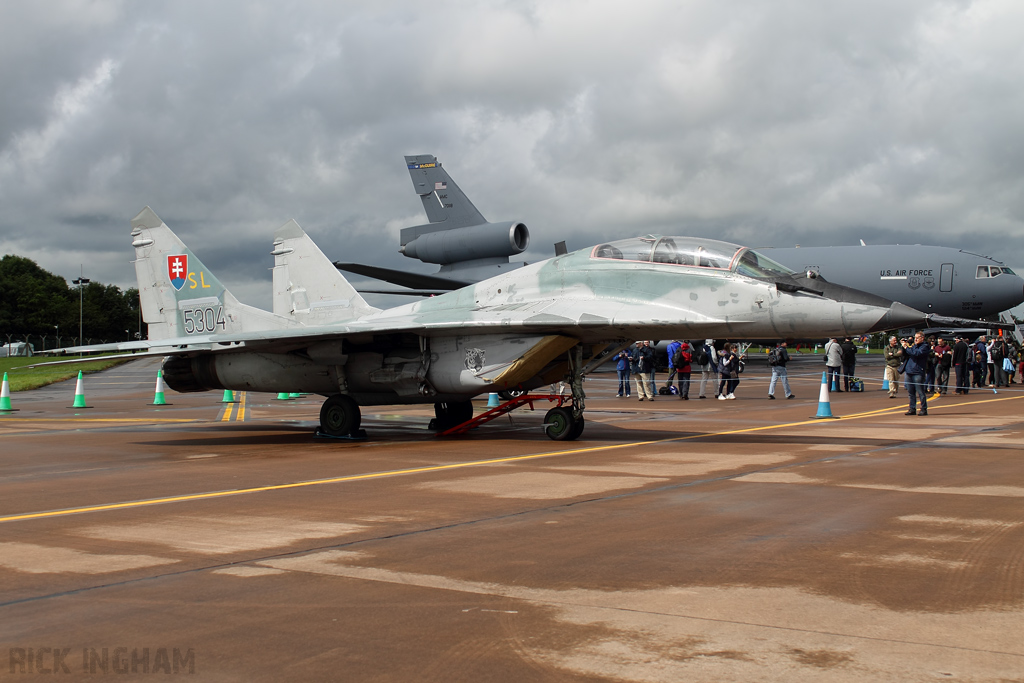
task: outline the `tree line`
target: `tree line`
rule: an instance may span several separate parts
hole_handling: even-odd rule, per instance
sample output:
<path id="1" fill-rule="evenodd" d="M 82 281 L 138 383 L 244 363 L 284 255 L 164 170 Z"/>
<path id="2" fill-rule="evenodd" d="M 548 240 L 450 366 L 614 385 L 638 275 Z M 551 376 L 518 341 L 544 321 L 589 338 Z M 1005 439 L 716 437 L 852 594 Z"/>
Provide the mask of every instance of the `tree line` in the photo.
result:
<path id="1" fill-rule="evenodd" d="M 79 341 L 79 287 L 68 282 L 62 277 L 46 271 L 31 259 L 14 255 L 5 255 L 0 260 L 0 343 L 27 342 L 37 350 L 82 344 L 106 343 L 136 339 L 140 331 L 139 298 L 137 289 L 131 288 L 124 291 L 113 285 L 106 285 L 93 281 L 83 287 L 81 293 L 83 339 Z M 145 339 L 146 331 L 144 322 L 140 333 Z"/>

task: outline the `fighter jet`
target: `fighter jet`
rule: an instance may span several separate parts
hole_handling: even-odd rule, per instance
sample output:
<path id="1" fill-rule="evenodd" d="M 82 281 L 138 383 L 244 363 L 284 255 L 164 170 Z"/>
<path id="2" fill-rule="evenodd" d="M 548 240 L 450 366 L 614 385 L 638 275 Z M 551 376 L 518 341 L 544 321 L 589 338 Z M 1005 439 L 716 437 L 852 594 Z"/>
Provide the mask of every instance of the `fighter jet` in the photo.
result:
<path id="1" fill-rule="evenodd" d="M 471 417 L 473 396 L 516 388 L 527 390 L 564 379 L 571 388 L 571 401 L 548 412 L 544 423 L 551 439 L 575 439 L 583 433 L 585 400 L 581 377 L 638 338 L 774 338 L 857 334 L 919 323 L 925 314 L 900 304 L 834 285 L 826 297 L 784 267 L 753 250 L 734 244 L 697 238 L 650 235 L 601 244 L 523 267 L 446 294 L 387 310 L 370 307 L 293 220 L 280 229 L 273 240 L 275 314 L 241 304 L 148 206 L 130 221 L 143 317 L 149 325 L 149 340 L 69 350 L 143 350 L 145 355 L 167 356 L 162 369 L 167 385 L 179 392 L 218 390 L 315 393 L 326 397 L 319 415 L 323 434 L 346 436 L 359 431 L 362 405 L 433 403 L 439 429 L 461 423 Z"/>

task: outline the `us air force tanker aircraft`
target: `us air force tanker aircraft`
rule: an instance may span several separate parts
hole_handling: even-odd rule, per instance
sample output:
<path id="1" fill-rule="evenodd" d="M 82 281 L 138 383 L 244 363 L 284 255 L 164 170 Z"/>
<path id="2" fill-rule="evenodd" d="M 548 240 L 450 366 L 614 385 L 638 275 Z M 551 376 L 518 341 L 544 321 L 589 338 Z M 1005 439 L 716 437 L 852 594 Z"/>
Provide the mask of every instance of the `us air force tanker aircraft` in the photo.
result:
<path id="1" fill-rule="evenodd" d="M 798 272 L 815 274 L 827 280 L 873 293 L 935 315 L 959 319 L 967 318 L 978 319 L 993 316 L 1024 302 L 1024 280 L 1001 262 L 988 257 L 952 248 L 922 245 L 850 246 L 784 248 L 759 248 L 760 252 Z"/>
<path id="2" fill-rule="evenodd" d="M 584 431 L 582 376 L 637 338 L 781 338 L 856 334 L 899 327 L 923 321 L 924 313 L 872 295 L 833 285 L 827 296 L 788 269 L 745 247 L 712 240 L 652 235 L 606 243 L 539 262 L 436 297 L 387 310 L 370 307 L 293 220 L 276 233 L 273 251 L 274 313 L 241 304 L 148 206 L 130 222 L 143 317 L 149 325 L 149 340 L 66 350 L 144 350 L 147 355 L 164 355 L 164 381 L 177 392 L 231 390 L 316 393 L 326 397 L 320 413 L 321 431 L 334 436 L 352 435 L 360 426 L 360 405 L 434 403 L 439 428 L 456 425 L 472 417 L 472 397 L 489 392 L 534 388 L 565 379 L 572 389 L 571 407 L 552 408 L 544 421 L 550 438 L 575 439 Z"/>
<path id="3" fill-rule="evenodd" d="M 404 290 L 360 290 L 369 293 L 397 293 L 411 295 L 433 295 L 453 290 L 526 265 L 510 262 L 509 257 L 524 252 L 529 246 L 530 235 L 527 226 L 520 221 L 488 222 L 442 167 L 441 163 L 432 155 L 405 156 L 415 192 L 420 196 L 429 223 L 402 229 L 400 235 L 401 251 L 405 256 L 440 266 L 440 270 L 432 276 L 356 263 L 334 263 L 338 269 L 370 277 L 408 288 Z"/>
<path id="4" fill-rule="evenodd" d="M 799 273 L 812 273 L 811 277 L 868 292 L 934 315 L 931 325 L 960 327 L 978 325 L 978 318 L 990 318 L 1024 302 L 1024 280 L 1002 263 L 988 257 L 953 248 L 921 245 L 890 245 L 793 248 L 758 248 L 760 252 Z M 529 243 L 529 232 L 523 222 L 488 223 L 433 155 L 405 156 L 415 190 L 421 199 L 430 224 L 401 230 L 401 251 L 405 256 L 442 266 L 436 274 L 424 275 L 360 264 L 336 263 L 336 267 L 410 288 L 386 293 L 431 295 L 455 289 L 526 264 L 509 262 L 509 256 L 524 252 Z"/>

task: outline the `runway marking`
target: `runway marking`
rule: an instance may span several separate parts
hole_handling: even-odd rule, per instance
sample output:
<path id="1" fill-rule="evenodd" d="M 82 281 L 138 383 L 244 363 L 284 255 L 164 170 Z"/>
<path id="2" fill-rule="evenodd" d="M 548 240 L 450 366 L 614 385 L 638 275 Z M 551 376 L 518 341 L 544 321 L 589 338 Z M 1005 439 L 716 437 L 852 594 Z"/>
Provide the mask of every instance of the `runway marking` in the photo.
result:
<path id="1" fill-rule="evenodd" d="M 235 414 L 235 421 L 245 421 L 246 407 L 246 392 L 239 392 L 239 399 L 237 403 L 238 407 L 237 413 L 234 412 L 235 403 L 229 403 L 225 405 L 224 411 L 220 417 L 220 421 L 225 422 L 231 421 L 233 413 Z"/>
<path id="2" fill-rule="evenodd" d="M 196 422 L 204 422 L 206 421 L 198 418 L 37 418 L 21 416 L 10 416 L 4 419 L 9 421 L 24 422 L 54 422 L 58 423 L 77 422 L 96 422 L 105 423 L 109 422 L 120 423 L 173 423 Z"/>
<path id="3" fill-rule="evenodd" d="M 482 460 L 461 462 L 415 468 L 368 473 L 273 485 L 190 494 L 74 508 L 11 515 L 0 517 L 0 523 L 36 519 L 59 517 L 85 513 L 134 508 L 179 502 L 220 498 L 224 497 L 333 484 L 443 471 L 564 456 L 615 450 L 690 440 L 756 432 L 805 425 L 835 424 L 834 422 L 810 419 L 798 422 L 753 427 L 645 441 L 640 441 Z M 893 413 L 902 409 L 888 408 L 841 417 L 847 420 Z M 940 407 L 960 407 L 994 402 L 1024 399 L 1023 396 L 959 403 Z"/>

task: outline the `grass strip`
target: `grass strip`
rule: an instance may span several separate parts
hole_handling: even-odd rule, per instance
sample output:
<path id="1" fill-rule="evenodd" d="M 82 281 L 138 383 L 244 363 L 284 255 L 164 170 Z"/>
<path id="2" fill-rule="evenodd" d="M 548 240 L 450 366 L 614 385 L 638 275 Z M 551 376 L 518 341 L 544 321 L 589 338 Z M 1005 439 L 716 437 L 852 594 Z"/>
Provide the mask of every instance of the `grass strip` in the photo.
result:
<path id="1" fill-rule="evenodd" d="M 92 361 L 26 368 L 23 366 L 46 362 L 45 356 L 26 357 L 0 358 L 0 374 L 7 371 L 11 392 L 15 392 L 29 390 L 77 377 L 79 371 L 87 374 L 107 369 L 125 362 L 130 359 L 108 360 L 99 355 Z"/>

